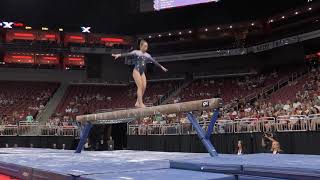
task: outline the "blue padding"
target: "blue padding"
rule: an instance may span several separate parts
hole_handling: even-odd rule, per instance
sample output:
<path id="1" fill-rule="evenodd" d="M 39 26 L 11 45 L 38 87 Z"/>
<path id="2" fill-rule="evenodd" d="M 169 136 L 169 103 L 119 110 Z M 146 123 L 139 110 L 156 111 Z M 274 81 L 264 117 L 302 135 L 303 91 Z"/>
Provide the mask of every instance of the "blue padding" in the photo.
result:
<path id="1" fill-rule="evenodd" d="M 81 131 L 80 140 L 76 150 L 75 153 L 81 153 L 82 149 L 83 149 L 87 139 L 89 135 L 90 131 L 92 127 L 92 124 L 89 122 L 87 122 L 84 129 Z"/>
<path id="2" fill-rule="evenodd" d="M 230 165 L 226 164 L 224 165 L 212 166 L 211 164 L 201 163 L 192 163 L 180 161 L 170 161 L 170 168 L 177 169 L 189 170 L 196 171 L 209 172 L 214 173 L 218 173 L 237 174 L 243 174 L 241 165 Z"/>
<path id="3" fill-rule="evenodd" d="M 205 172 L 220 173 L 232 174 L 239 175 L 256 176 L 263 177 L 277 178 L 286 179 L 302 179 L 307 180 L 320 179 L 320 170 L 315 170 L 303 168 L 286 168 L 278 167 L 258 166 L 254 166 L 227 164 L 214 164 L 198 163 L 194 163 L 178 161 L 170 161 L 170 168 L 197 171 Z"/>
<path id="4" fill-rule="evenodd" d="M 50 179 L 69 180 L 73 180 L 74 178 L 73 176 L 65 174 L 59 174 L 43 170 L 41 170 L 29 167 L 13 164 L 0 162 L 0 174 L 2 174 L 10 176 L 21 179 Z"/>
<path id="5" fill-rule="evenodd" d="M 296 155 L 282 154 L 278 155 L 268 154 L 253 154 L 251 155 L 221 155 L 215 158 L 200 158 L 185 160 L 180 160 L 170 161 L 170 167 L 173 168 L 190 170 L 210 172 L 217 173 L 229 173 L 239 175 L 267 177 L 271 178 L 292 179 L 302 179 L 307 180 L 316 179 L 320 179 L 320 156 L 306 155 Z M 237 172 L 233 168 L 239 166 L 240 170 Z"/>
<path id="6" fill-rule="evenodd" d="M 233 155 L 222 154 L 214 158 L 209 158 L 208 153 L 190 153 L 139 151 L 103 151 L 95 152 L 87 151 L 80 154 L 75 154 L 70 150 L 45 149 L 29 148 L 0 148 L 0 174 L 5 174 L 15 176 L 20 179 L 44 179 L 79 180 L 79 177 L 92 179 L 116 179 L 120 180 L 126 177 L 134 179 L 149 179 L 157 174 L 159 179 L 171 180 L 204 179 L 212 173 L 212 179 L 217 178 L 216 174 L 224 173 L 234 175 L 240 180 L 270 180 L 274 178 L 278 179 L 320 179 L 320 155 L 312 155 L 280 154 L 279 155 L 267 154 Z M 26 173 L 29 174 L 28 178 L 25 177 Z M 168 159 L 171 159 L 170 163 Z"/>
<path id="7" fill-rule="evenodd" d="M 207 138 L 205 139 L 210 139 L 210 137 L 212 133 L 216 122 L 218 118 L 219 112 L 220 111 L 216 109 L 214 112 L 214 113 L 212 117 L 208 128 L 207 133 L 205 137 Z"/>
<path id="8" fill-rule="evenodd" d="M 206 138 L 205 131 L 201 128 L 196 119 L 193 115 L 192 113 L 188 113 L 187 116 L 189 120 L 192 124 L 197 133 L 198 136 L 200 140 L 205 147 L 208 152 L 209 153 L 211 157 L 218 156 L 218 154 L 215 149 L 210 140 Z"/>
<path id="9" fill-rule="evenodd" d="M 18 178 L 20 179 L 25 178 L 23 175 L 23 173 L 26 173 L 31 174 L 32 172 L 32 168 L 8 163 L 0 162 L 0 174 L 2 174 Z"/>
<path id="10" fill-rule="evenodd" d="M 235 176 L 218 173 L 211 173 L 192 171 L 173 169 L 154 169 L 156 170 L 142 171 L 131 171 L 119 173 L 115 173 L 95 174 L 84 175 L 78 180 L 88 180 L 82 178 L 88 178 L 96 180 L 121 180 L 125 179 L 136 180 L 151 180 L 149 179 L 156 180 L 187 180 L 191 179 L 198 180 L 236 180 Z"/>
<path id="11" fill-rule="evenodd" d="M 292 168 L 280 167 L 260 166 L 256 166 L 244 165 L 243 168 L 244 174 L 254 176 L 274 177 L 275 178 L 295 179 L 302 179 L 306 180 L 310 179 L 320 179 L 320 170 L 309 169 L 305 168 Z"/>

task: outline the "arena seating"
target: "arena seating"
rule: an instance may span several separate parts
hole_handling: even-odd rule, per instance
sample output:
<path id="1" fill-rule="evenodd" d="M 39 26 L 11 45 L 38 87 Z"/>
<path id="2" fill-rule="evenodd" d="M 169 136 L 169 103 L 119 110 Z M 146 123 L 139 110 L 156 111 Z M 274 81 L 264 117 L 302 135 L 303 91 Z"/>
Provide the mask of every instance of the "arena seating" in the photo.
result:
<path id="1" fill-rule="evenodd" d="M 274 84 L 283 78 L 291 75 L 293 71 L 290 69 L 284 71 L 267 73 L 266 75 L 262 74 L 243 77 L 235 78 L 231 78 L 219 79 L 215 78 L 199 79 L 193 81 L 190 85 L 183 89 L 181 93 L 170 102 L 173 102 L 179 100 L 185 102 L 185 101 L 196 100 L 215 97 L 219 97 L 223 99 L 225 103 L 229 103 L 235 99 L 240 99 L 245 97 L 251 94 L 260 93 L 264 88 Z"/>
<path id="2" fill-rule="evenodd" d="M 285 86 L 279 89 L 268 96 L 260 97 L 253 102 L 244 104 L 240 102 L 237 108 L 224 108 L 216 125 L 215 133 L 269 132 L 320 130 L 319 122 L 318 122 L 320 110 L 320 101 L 318 97 L 320 84 L 320 71 L 313 68 L 310 72 L 297 79 L 289 80 Z M 115 109 L 130 108 L 134 106 L 136 99 L 136 88 L 134 84 L 126 85 L 112 85 L 88 84 L 74 84 L 70 85 L 65 94 L 63 99 L 57 107 L 56 112 L 43 129 L 44 134 L 50 134 L 54 135 L 66 132 L 68 135 L 69 130 L 59 130 L 58 126 L 66 128 L 70 127 L 73 135 L 75 131 L 73 121 L 76 115 L 81 114 L 94 113 L 100 111 Z M 271 72 L 266 75 L 260 75 L 237 78 L 231 78 L 222 80 L 208 79 L 198 79 L 193 81 L 190 85 L 183 89 L 179 95 L 182 101 L 188 101 L 198 99 L 211 98 L 217 96 L 222 97 L 225 101 L 229 102 L 236 98 L 243 97 L 252 93 L 259 93 L 266 87 L 274 84 L 284 77 L 289 78 L 294 71 Z M 13 112 L 7 109 L 13 106 L 19 107 L 19 112 L 14 112 L 18 119 L 24 119 L 28 112 L 35 116 L 39 109 L 39 104 L 45 104 L 58 86 L 56 83 L 14 82 L 3 82 L 0 87 L 0 102 L 6 104 L 6 106 L 1 106 L 1 112 L 6 115 L 6 120 L 12 117 Z M 169 114 L 163 116 L 161 121 L 146 117 L 143 121 L 133 122 L 130 126 L 133 134 L 188 134 L 193 132 L 192 128 L 183 114 Z M 145 96 L 145 104 L 154 104 L 164 95 L 176 87 L 181 81 L 164 81 L 160 82 L 148 82 L 148 87 Z M 199 119 L 202 126 L 207 127 L 211 113 L 205 111 L 196 115 Z M 9 106 L 11 99 L 6 97 L 12 97 L 14 104 Z"/>
<path id="3" fill-rule="evenodd" d="M 319 90 L 320 84 L 320 71 L 316 69 L 312 69 L 309 73 L 305 74 L 298 78 L 288 78 L 285 86 L 270 94 L 263 96 L 258 96 L 254 102 L 239 102 L 237 106 L 233 108 L 227 107 L 220 113 L 220 117 L 216 127 L 216 132 L 227 132 L 231 133 L 248 132 L 294 131 L 319 130 L 320 128 L 319 118 L 320 108 Z M 231 79 L 222 81 L 216 81 L 208 79 L 204 79 L 196 80 L 179 95 L 182 101 L 186 101 L 198 99 L 211 98 L 215 96 L 219 96 L 228 101 L 235 97 L 242 97 L 250 93 L 258 92 L 265 87 L 278 82 L 281 78 L 290 76 L 293 71 L 287 72 L 280 75 L 270 74 L 266 77 L 263 84 L 254 88 L 249 91 L 248 87 L 251 86 L 255 79 L 261 79 L 261 75 L 254 77 L 246 77 L 244 81 Z M 170 115 L 164 115 L 160 121 L 149 118 L 144 119 L 143 121 L 133 122 L 130 127 L 132 127 L 133 133 L 141 134 L 181 134 L 190 133 L 192 128 L 183 114 L 172 114 Z M 203 126 L 207 128 L 210 112 L 203 112 L 197 115 Z M 220 87 L 221 93 L 216 93 Z"/>
<path id="4" fill-rule="evenodd" d="M 70 85 L 65 94 L 62 103 L 61 101 L 56 110 L 56 113 L 64 115 L 66 113 L 66 109 L 71 108 L 70 114 L 80 114 L 93 113 L 99 109 L 108 109 L 113 107 L 116 108 L 127 108 L 127 102 L 130 97 L 128 93 L 128 86 L 114 86 L 92 85 Z"/>
<path id="5" fill-rule="evenodd" d="M 157 102 L 161 97 L 165 95 L 179 86 L 182 82 L 178 80 L 173 80 L 171 81 L 166 81 L 154 82 L 150 82 L 147 84 L 147 88 L 144 96 L 146 104 L 153 104 Z M 135 88 L 134 86 L 134 90 L 135 92 Z"/>
<path id="6" fill-rule="evenodd" d="M 134 107 L 136 99 L 136 88 L 134 84 L 126 85 L 78 85 L 74 84 L 69 87 L 62 101 L 56 110 L 56 114 L 61 116 L 66 115 L 70 115 L 74 116 L 79 114 L 83 114 L 94 113 L 100 110 L 119 109 L 126 108 L 130 108 Z M 146 91 L 144 96 L 146 105 L 150 105 L 156 103 L 159 99 L 161 97 L 166 94 L 177 84 L 176 81 L 164 81 L 162 82 L 148 82 L 148 87 Z"/>
<path id="7" fill-rule="evenodd" d="M 1 124 L 17 124 L 18 121 L 25 120 L 25 118 L 29 113 L 35 118 L 39 111 L 43 108 L 59 86 L 59 83 L 37 82 L 30 82 L 0 81 L 0 115 Z"/>
<path id="8" fill-rule="evenodd" d="M 314 71 L 309 74 L 310 75 L 305 76 L 298 80 L 290 83 L 289 85 L 281 89 L 273 94 L 270 99 L 269 102 L 276 103 L 278 103 L 280 99 L 282 102 L 286 102 L 288 100 L 294 101 L 298 97 L 297 94 L 302 95 L 306 93 L 309 97 L 312 93 L 316 93 L 318 88 L 318 79 L 320 78 L 319 73 L 318 71 L 314 70 Z"/>

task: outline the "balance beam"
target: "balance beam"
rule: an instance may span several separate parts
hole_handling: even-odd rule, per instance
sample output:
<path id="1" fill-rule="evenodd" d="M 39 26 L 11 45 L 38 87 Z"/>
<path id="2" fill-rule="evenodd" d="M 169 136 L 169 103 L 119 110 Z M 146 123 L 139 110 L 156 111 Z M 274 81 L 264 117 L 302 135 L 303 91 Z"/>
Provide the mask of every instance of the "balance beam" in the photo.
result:
<path id="1" fill-rule="evenodd" d="M 215 109 L 221 107 L 222 102 L 221 99 L 217 98 L 212 98 L 214 99 L 209 99 L 201 100 L 186 102 L 171 104 L 155 106 L 151 107 L 141 108 L 122 110 L 110 112 L 101 113 L 77 116 L 76 119 L 79 122 L 89 122 L 93 123 L 97 121 L 104 120 L 111 120 L 131 118 L 137 118 L 144 117 L 152 115 L 155 115 L 159 113 L 164 114 L 176 113 L 181 112 L 187 112 L 199 110 Z"/>

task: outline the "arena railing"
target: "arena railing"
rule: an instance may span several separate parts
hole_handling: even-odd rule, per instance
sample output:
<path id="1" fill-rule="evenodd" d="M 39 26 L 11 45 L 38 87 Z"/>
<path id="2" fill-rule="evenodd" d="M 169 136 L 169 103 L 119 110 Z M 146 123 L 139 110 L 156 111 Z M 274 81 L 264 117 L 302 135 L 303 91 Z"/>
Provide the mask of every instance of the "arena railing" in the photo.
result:
<path id="1" fill-rule="evenodd" d="M 278 132 L 295 131 L 305 131 L 309 130 L 310 126 L 310 121 L 308 117 L 309 116 L 301 115 L 293 115 L 291 116 L 281 116 L 277 117 L 276 128 Z"/>
<path id="2" fill-rule="evenodd" d="M 18 134 L 18 126 L 16 125 L 4 125 L 0 126 L 0 135 L 3 136 L 17 136 Z"/>
<path id="3" fill-rule="evenodd" d="M 313 114 L 308 116 L 302 115 L 283 116 L 273 117 L 251 118 L 245 118 L 232 120 L 220 119 L 216 122 L 214 129 L 213 134 L 234 133 L 246 133 L 261 132 L 265 133 L 270 132 L 285 132 L 308 131 L 320 131 L 320 114 Z M 193 127 L 188 123 L 176 123 L 174 124 L 154 124 L 144 125 L 142 124 L 128 125 L 128 135 L 183 135 L 194 134 L 196 133 Z M 205 130 L 207 130 L 210 121 L 202 121 L 198 124 Z"/>
<path id="4" fill-rule="evenodd" d="M 43 136 L 58 136 L 59 132 L 59 126 L 44 126 L 44 125 L 40 127 L 40 135 Z"/>
<path id="5" fill-rule="evenodd" d="M 45 125 L 40 125 L 39 122 L 30 122 L 22 121 L 18 123 L 20 124 L 18 125 L 1 125 L 0 128 L 0 136 L 51 136 L 72 136 L 79 137 L 80 133 L 79 127 L 75 126 L 65 126 Z"/>
<path id="6" fill-rule="evenodd" d="M 271 132 L 275 131 L 276 127 L 275 129 L 276 118 L 274 117 L 262 117 L 260 118 L 259 119 L 260 127 L 260 131 L 263 132 Z"/>
<path id="7" fill-rule="evenodd" d="M 234 133 L 235 131 L 235 121 L 231 120 L 218 120 L 215 125 L 214 132 L 212 132 L 216 134 L 223 133 Z"/>
<path id="8" fill-rule="evenodd" d="M 219 119 L 216 123 L 214 129 L 213 134 L 232 133 L 240 133 L 263 132 L 284 132 L 307 131 L 320 131 L 320 114 L 312 114 L 308 116 L 302 115 L 283 116 L 279 116 L 276 118 L 272 117 L 252 118 L 245 118 L 232 120 L 228 119 Z M 73 136 L 78 137 L 80 133 L 79 127 L 73 126 L 63 126 L 41 125 L 37 122 L 30 123 L 22 121 L 17 125 L 0 125 L 0 136 L 24 136 L 29 135 L 52 136 Z M 147 125 L 141 124 L 128 124 L 128 135 L 182 135 L 195 134 L 196 132 L 190 123 L 176 123 L 172 124 L 151 124 Z M 198 123 L 205 130 L 208 128 L 210 121 L 205 120 Z M 25 133 L 29 131 L 34 132 L 31 134 Z"/>
<path id="9" fill-rule="evenodd" d="M 21 135 L 38 135 L 39 127 L 39 122 L 37 121 L 30 122 L 26 121 L 20 121 L 19 123 L 18 130 L 18 134 Z"/>
<path id="10" fill-rule="evenodd" d="M 313 114 L 308 116 L 310 120 L 309 129 L 311 131 L 320 131 L 320 114 Z"/>
<path id="11" fill-rule="evenodd" d="M 255 132 L 259 132 L 260 127 L 259 122 L 257 118 L 244 118 L 240 119 L 236 119 L 234 120 L 236 125 L 235 129 L 235 133 L 240 133 Z"/>
<path id="12" fill-rule="evenodd" d="M 41 131 L 40 134 L 42 136 L 73 136 L 78 137 L 80 135 L 80 131 L 78 127 L 74 126 L 41 126 L 40 131 Z"/>

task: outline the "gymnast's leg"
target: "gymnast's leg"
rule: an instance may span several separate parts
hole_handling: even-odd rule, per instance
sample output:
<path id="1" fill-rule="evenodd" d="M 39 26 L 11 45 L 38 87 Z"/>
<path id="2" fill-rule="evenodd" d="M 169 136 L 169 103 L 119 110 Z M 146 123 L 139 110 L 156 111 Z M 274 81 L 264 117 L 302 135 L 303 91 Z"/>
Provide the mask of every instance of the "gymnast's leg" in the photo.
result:
<path id="1" fill-rule="evenodd" d="M 145 73 L 144 72 L 141 76 L 142 82 L 142 91 L 143 89 L 142 93 L 142 97 L 144 97 L 145 91 L 146 91 L 147 81 Z"/>
<path id="2" fill-rule="evenodd" d="M 142 95 L 143 97 L 143 91 L 142 78 L 138 70 L 136 69 L 134 69 L 133 72 L 133 78 L 136 84 L 137 88 L 137 101 L 135 105 L 136 107 L 140 107 L 142 108 L 146 106 L 144 105 Z"/>

